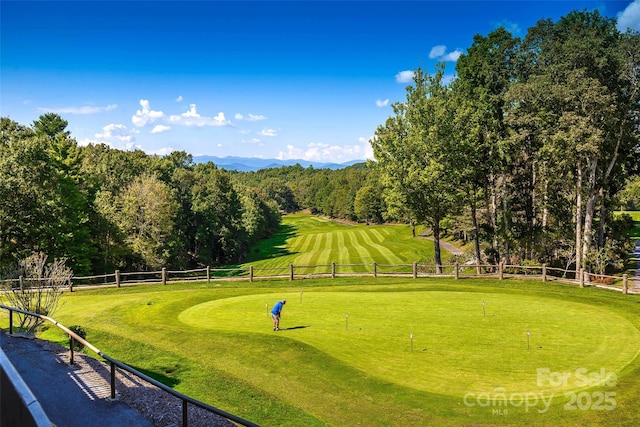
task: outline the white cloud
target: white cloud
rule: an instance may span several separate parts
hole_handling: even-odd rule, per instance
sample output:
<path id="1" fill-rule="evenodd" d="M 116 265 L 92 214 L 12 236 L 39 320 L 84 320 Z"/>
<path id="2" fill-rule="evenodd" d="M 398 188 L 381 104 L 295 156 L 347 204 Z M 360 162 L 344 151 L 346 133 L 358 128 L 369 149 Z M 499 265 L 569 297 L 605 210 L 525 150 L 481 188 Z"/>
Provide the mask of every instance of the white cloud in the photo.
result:
<path id="1" fill-rule="evenodd" d="M 171 154 L 174 150 L 175 151 L 172 147 L 165 147 L 152 151 L 147 151 L 147 154 L 155 154 L 159 156 L 163 156 Z"/>
<path id="2" fill-rule="evenodd" d="M 444 74 L 442 79 L 442 83 L 445 85 L 449 85 L 451 82 L 455 80 L 457 76 L 454 74 Z"/>
<path id="3" fill-rule="evenodd" d="M 273 129 L 268 128 L 264 128 L 259 134 L 263 136 L 267 136 L 272 137 L 277 136 L 277 131 Z"/>
<path id="4" fill-rule="evenodd" d="M 133 131 L 128 130 L 126 126 L 121 124 L 110 124 L 102 127 L 102 133 L 96 133 L 94 137 L 104 139 L 108 141 L 114 141 L 130 143 L 136 140 L 131 133 Z"/>
<path id="5" fill-rule="evenodd" d="M 507 19 L 503 19 L 505 20 L 494 22 L 491 23 L 494 28 L 498 28 L 503 27 L 509 32 L 513 35 L 516 36 L 522 33 L 522 31 L 519 25 L 520 24 L 518 24 Z"/>
<path id="6" fill-rule="evenodd" d="M 407 71 L 402 71 L 397 74 L 396 73 L 395 79 L 396 77 L 396 82 L 401 83 L 409 83 L 413 80 L 414 72 L 410 70 L 405 70 Z"/>
<path id="7" fill-rule="evenodd" d="M 217 116 L 212 117 L 202 116 L 198 113 L 196 104 L 190 104 L 190 110 L 179 115 L 173 115 L 169 116 L 169 122 L 176 125 L 193 126 L 203 127 L 204 126 L 228 126 L 231 124 L 225 117 L 224 112 L 219 112 Z"/>
<path id="8" fill-rule="evenodd" d="M 429 54 L 429 58 L 433 59 L 441 56 L 445 54 L 447 49 L 445 45 L 437 45 L 432 48 Z"/>
<path id="9" fill-rule="evenodd" d="M 640 32 L 640 0 L 636 0 L 631 3 L 621 12 L 617 16 L 617 27 L 619 31 L 626 32 L 629 28 Z"/>
<path id="10" fill-rule="evenodd" d="M 117 108 L 117 104 L 111 104 L 104 107 L 99 107 L 86 105 L 81 107 L 59 107 L 53 108 L 39 107 L 38 109 L 39 111 L 56 113 L 59 114 L 72 114 L 83 115 L 94 114 L 113 110 Z"/>
<path id="11" fill-rule="evenodd" d="M 361 137 L 358 140 L 359 144 L 351 145 L 332 145 L 321 143 L 309 143 L 306 148 L 296 147 L 292 145 L 287 145 L 287 151 L 280 151 L 277 158 L 281 160 L 300 159 L 310 161 L 324 162 L 343 163 L 354 160 L 361 160 L 373 158 L 373 152 L 368 139 Z"/>
<path id="12" fill-rule="evenodd" d="M 243 114 L 237 113 L 236 113 L 234 117 L 237 120 L 256 121 L 267 120 L 267 117 L 263 115 L 249 113 L 247 117 L 246 118 Z"/>
<path id="13" fill-rule="evenodd" d="M 131 150 L 138 149 L 142 150 L 142 147 L 131 142 L 118 142 L 103 140 L 97 140 L 86 138 L 77 143 L 82 146 L 104 144 L 112 148 L 116 149 L 129 151 Z"/>
<path id="14" fill-rule="evenodd" d="M 378 99 L 377 101 L 376 99 L 376 106 L 380 107 L 381 108 L 387 106 L 389 103 L 389 99 L 382 100 Z"/>
<path id="15" fill-rule="evenodd" d="M 250 121 L 257 121 L 266 120 L 267 118 L 266 116 L 262 115 L 256 115 L 249 113 L 248 118 L 245 120 Z"/>
<path id="16" fill-rule="evenodd" d="M 429 54 L 429 58 L 433 59 L 438 58 L 440 61 L 453 62 L 457 61 L 459 57 L 462 53 L 462 49 L 457 49 L 453 52 L 447 53 L 447 49 L 445 45 L 437 45 L 432 48 Z"/>
<path id="17" fill-rule="evenodd" d="M 374 159 L 373 147 L 372 146 L 370 141 L 373 139 L 373 136 L 368 138 L 363 137 L 359 137 L 359 142 L 363 145 L 364 149 L 364 158 L 367 159 Z"/>
<path id="18" fill-rule="evenodd" d="M 132 123 L 136 126 L 141 127 L 156 120 L 164 117 L 164 113 L 161 111 L 155 111 L 150 109 L 150 104 L 148 100 L 142 99 L 141 98 L 140 103 L 142 109 L 136 111 L 135 115 L 132 116 Z"/>
<path id="19" fill-rule="evenodd" d="M 448 53 L 441 58 L 442 61 L 451 62 L 456 62 L 459 58 L 462 53 L 461 49 L 456 49 L 455 51 Z"/>
<path id="20" fill-rule="evenodd" d="M 151 131 L 152 134 L 165 132 L 170 130 L 171 128 L 171 127 L 163 125 L 156 125 Z"/>
<path id="21" fill-rule="evenodd" d="M 177 102 L 182 102 L 184 98 L 183 97 L 181 94 L 180 96 L 179 96 L 174 100 Z"/>

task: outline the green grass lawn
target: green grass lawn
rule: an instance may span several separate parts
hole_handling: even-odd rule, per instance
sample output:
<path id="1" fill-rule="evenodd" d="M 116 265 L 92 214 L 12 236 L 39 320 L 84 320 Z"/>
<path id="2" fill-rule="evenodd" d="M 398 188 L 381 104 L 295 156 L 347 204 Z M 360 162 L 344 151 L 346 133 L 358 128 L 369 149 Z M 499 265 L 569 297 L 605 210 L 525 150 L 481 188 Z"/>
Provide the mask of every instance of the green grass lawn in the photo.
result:
<path id="1" fill-rule="evenodd" d="M 282 231 L 276 236 L 261 243 L 243 266 L 251 265 L 257 269 L 281 269 L 285 272 L 289 264 L 300 266 L 329 265 L 333 262 L 344 265 L 351 264 L 368 264 L 367 268 L 356 265 L 341 267 L 343 272 L 362 272 L 371 270 L 371 264 L 405 264 L 433 258 L 434 254 L 433 241 L 421 238 L 413 238 L 409 225 L 383 225 L 345 224 L 319 217 L 306 214 L 292 214 L 283 217 Z M 443 261 L 450 257 L 447 252 L 442 251 Z"/>
<path id="2" fill-rule="evenodd" d="M 617 217 L 619 215 L 626 214 L 632 217 L 635 222 L 640 222 L 640 211 L 617 211 L 614 213 Z"/>
<path id="3" fill-rule="evenodd" d="M 633 229 L 629 231 L 628 235 L 634 239 L 640 239 L 640 211 L 616 211 L 613 215 L 618 216 L 624 214 L 631 216 L 635 223 L 635 225 Z"/>
<path id="4" fill-rule="evenodd" d="M 517 280 L 467 279 L 340 278 L 246 283 L 178 284 L 84 291 L 66 295 L 56 319 L 66 325 L 81 324 L 87 331 L 89 340 L 107 353 L 198 399 L 264 425 L 408 426 L 421 425 L 639 425 L 637 406 L 640 396 L 640 298 L 601 290 Z M 273 332 L 267 309 L 280 298 L 287 298 L 280 332 Z M 52 326 L 43 333 L 44 338 L 65 342 L 64 337 Z M 596 385 L 600 379 L 609 379 L 609 385 Z M 528 347 L 526 330 L 531 331 Z"/>
<path id="5" fill-rule="evenodd" d="M 83 325 L 89 341 L 108 354 L 197 399 L 265 426 L 449 426 L 492 425 L 640 426 L 640 296 L 526 280 L 341 277 L 336 279 L 270 280 L 251 282 L 176 283 L 78 291 L 64 296 L 61 309 L 53 316 L 65 326 Z M 433 259 L 433 241 L 412 237 L 409 226 L 348 225 L 309 215 L 285 215 L 280 233 L 259 245 L 244 266 L 286 271 L 289 266 L 342 264 L 342 272 L 371 270 L 370 264 L 404 264 Z M 282 297 L 287 299 L 280 332 L 272 332 L 269 308 Z M 66 337 L 51 325 L 40 336 L 66 345 Z M 0 324 L 6 328 L 9 316 L 2 310 Z"/>

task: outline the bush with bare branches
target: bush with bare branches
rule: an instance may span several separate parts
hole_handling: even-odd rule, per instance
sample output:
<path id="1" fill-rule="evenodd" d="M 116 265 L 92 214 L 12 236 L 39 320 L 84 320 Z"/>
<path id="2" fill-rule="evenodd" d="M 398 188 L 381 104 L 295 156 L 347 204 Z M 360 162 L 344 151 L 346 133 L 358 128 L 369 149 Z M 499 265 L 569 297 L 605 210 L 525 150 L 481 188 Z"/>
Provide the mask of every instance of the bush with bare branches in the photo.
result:
<path id="1" fill-rule="evenodd" d="M 5 294 L 8 304 L 14 307 L 43 315 L 50 316 L 54 313 L 58 306 L 59 300 L 63 292 L 64 287 L 68 286 L 73 275 L 73 271 L 66 266 L 66 259 L 54 259 L 52 263 L 47 263 L 48 256 L 41 252 L 36 252 L 20 262 L 15 276 L 20 278 L 18 284 L 11 285 Z M 22 332 L 33 334 L 44 321 L 35 317 L 20 314 L 18 326 Z"/>

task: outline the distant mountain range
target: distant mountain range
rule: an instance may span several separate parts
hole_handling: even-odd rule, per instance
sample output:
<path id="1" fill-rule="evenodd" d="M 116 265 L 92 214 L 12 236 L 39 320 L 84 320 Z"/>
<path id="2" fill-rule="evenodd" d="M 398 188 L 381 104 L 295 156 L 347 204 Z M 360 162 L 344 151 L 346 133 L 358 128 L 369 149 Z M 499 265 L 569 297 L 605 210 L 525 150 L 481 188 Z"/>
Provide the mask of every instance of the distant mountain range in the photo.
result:
<path id="1" fill-rule="evenodd" d="M 288 160 L 236 157 L 224 157 L 222 158 L 214 156 L 193 156 L 194 163 L 203 163 L 212 162 L 220 168 L 244 172 L 255 171 L 268 168 L 279 168 L 285 166 L 292 166 L 298 164 L 304 168 L 311 166 L 316 169 L 321 169 L 325 168 L 332 169 L 341 169 L 359 163 L 364 163 L 366 160 L 356 160 L 341 164 L 331 163 L 326 163 L 294 159 Z"/>

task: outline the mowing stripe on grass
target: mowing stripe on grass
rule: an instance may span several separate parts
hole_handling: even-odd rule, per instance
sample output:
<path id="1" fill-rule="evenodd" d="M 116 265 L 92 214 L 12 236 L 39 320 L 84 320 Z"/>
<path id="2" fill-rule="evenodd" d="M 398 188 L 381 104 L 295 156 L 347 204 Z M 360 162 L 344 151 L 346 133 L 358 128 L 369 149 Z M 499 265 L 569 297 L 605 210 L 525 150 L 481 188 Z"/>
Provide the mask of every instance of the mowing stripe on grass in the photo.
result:
<path id="1" fill-rule="evenodd" d="M 371 250 L 375 253 L 371 256 L 372 260 L 382 264 L 401 264 L 402 260 L 394 254 L 391 250 L 384 246 L 374 242 L 372 238 L 372 232 L 363 231 L 361 236 L 364 244 L 371 248 Z"/>
<path id="2" fill-rule="evenodd" d="M 260 252 L 266 259 L 249 261 L 246 265 L 252 265 L 256 268 L 285 268 L 290 263 L 297 265 L 311 265 L 318 264 L 327 265 L 333 262 L 340 264 L 370 264 L 374 262 L 381 264 L 404 264 L 428 257 L 433 253 L 433 248 L 422 240 L 412 238 L 408 226 L 400 225 L 352 225 L 348 226 L 308 215 L 295 214 L 283 217 L 283 226 L 295 228 L 297 234 L 285 242 L 284 251 L 290 253 L 283 256 L 269 257 L 269 248 L 262 244 Z M 280 244 L 274 248 L 274 252 L 283 253 L 283 248 L 280 240 L 274 240 Z M 354 269 L 342 268 L 342 272 L 349 272 Z"/>

